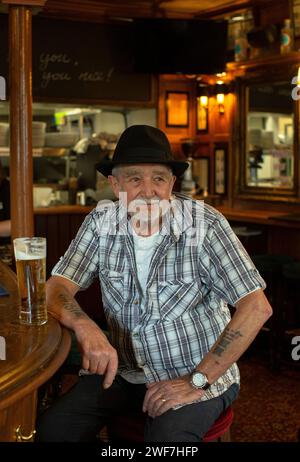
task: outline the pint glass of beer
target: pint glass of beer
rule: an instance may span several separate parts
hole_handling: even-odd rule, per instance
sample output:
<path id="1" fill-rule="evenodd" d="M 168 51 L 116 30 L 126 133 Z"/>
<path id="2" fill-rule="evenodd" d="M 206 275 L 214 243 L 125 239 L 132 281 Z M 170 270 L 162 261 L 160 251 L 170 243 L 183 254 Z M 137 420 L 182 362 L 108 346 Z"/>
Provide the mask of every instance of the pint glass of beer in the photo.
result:
<path id="1" fill-rule="evenodd" d="M 47 313 L 45 292 L 46 272 L 46 238 L 40 237 L 26 237 L 14 239 L 14 249 L 17 271 L 17 277 L 20 300 L 20 304 L 19 319 L 22 324 L 37 325 L 41 325 L 47 322 Z"/>

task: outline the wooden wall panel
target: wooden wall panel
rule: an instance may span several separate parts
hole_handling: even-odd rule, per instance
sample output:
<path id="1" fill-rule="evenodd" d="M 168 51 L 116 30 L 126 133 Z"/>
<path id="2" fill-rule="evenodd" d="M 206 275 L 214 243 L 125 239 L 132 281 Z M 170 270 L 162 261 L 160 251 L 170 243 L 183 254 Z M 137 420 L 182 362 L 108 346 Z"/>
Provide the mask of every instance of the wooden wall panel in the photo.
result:
<path id="1" fill-rule="evenodd" d="M 233 94 L 229 94 L 224 96 L 224 114 L 220 114 L 218 105 L 217 101 L 215 97 L 210 97 L 209 110 L 209 118 L 210 134 L 214 139 L 214 141 L 224 141 L 228 139 L 230 135 L 231 129 L 231 124 L 233 101 Z"/>
<path id="2" fill-rule="evenodd" d="M 282 24 L 283 26 L 284 19 L 289 18 L 291 14 L 290 9 L 290 2 L 286 0 L 276 0 L 276 2 L 272 1 L 266 2 L 259 1 L 257 5 L 258 9 L 258 23 L 262 26 L 272 24 Z M 258 4 L 261 3 L 261 5 Z"/>
<path id="3" fill-rule="evenodd" d="M 294 257 L 300 260 L 300 248 L 299 229 L 285 228 L 272 226 L 269 230 L 268 248 L 268 252 L 272 254 L 280 254 L 289 255 Z"/>
<path id="4" fill-rule="evenodd" d="M 65 215 L 61 214 L 63 215 L 59 215 L 58 224 L 58 233 L 59 237 L 57 245 L 57 249 L 58 251 L 59 257 L 63 255 L 67 249 L 72 239 L 72 234 L 77 231 L 71 229 L 70 215 Z"/>
<path id="5" fill-rule="evenodd" d="M 178 143 L 184 138 L 190 138 L 195 136 L 196 117 L 195 112 L 195 82 L 192 80 L 178 78 L 175 80 L 167 77 L 161 76 L 159 82 L 158 118 L 158 125 L 167 135 L 171 143 Z M 188 127 L 168 127 L 166 122 L 166 104 L 167 92 L 187 92 L 189 96 L 189 122 Z"/>
<path id="6" fill-rule="evenodd" d="M 197 146 L 196 150 L 194 154 L 194 158 L 196 158 L 210 156 L 211 148 L 210 143 L 202 143 L 200 142 Z"/>

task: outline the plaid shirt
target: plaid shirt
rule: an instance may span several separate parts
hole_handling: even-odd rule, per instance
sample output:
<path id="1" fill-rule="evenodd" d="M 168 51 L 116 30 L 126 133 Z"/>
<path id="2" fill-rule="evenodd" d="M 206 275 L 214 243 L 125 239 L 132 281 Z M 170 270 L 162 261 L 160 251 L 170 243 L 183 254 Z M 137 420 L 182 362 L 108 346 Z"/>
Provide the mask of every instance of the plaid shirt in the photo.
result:
<path id="1" fill-rule="evenodd" d="M 225 218 L 213 208 L 201 202 L 177 194 L 170 216 L 168 232 L 161 229 L 150 263 L 145 297 L 141 305 L 143 294 L 137 276 L 132 235 L 128 230 L 128 216 L 120 214 L 121 206 L 119 202 L 98 206 L 87 216 L 68 250 L 53 269 L 52 274 L 65 277 L 85 289 L 99 276 L 104 308 L 109 330 L 111 344 L 117 349 L 119 358 L 119 372 L 143 372 L 147 382 L 171 379 L 190 373 L 210 350 L 230 320 L 230 315 L 227 304 L 235 305 L 239 299 L 260 288 L 265 288 L 265 284 L 246 252 Z M 239 383 L 238 365 L 234 364 L 205 392 L 204 399 L 216 397 L 223 393 L 234 383 Z M 201 231 L 196 242 L 191 242 L 191 229 Z M 190 205 L 188 209 L 182 209 L 186 205 Z"/>

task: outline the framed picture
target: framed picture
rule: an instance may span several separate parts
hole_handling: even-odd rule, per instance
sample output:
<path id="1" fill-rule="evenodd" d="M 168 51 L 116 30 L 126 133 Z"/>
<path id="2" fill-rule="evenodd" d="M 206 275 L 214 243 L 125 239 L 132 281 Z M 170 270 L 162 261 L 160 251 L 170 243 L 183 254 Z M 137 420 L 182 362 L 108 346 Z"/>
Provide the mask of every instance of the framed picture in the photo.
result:
<path id="1" fill-rule="evenodd" d="M 209 192 L 210 167 L 210 161 L 209 157 L 200 157 L 198 158 L 194 158 L 193 161 L 193 177 L 196 182 L 199 193 L 205 193 Z"/>
<path id="2" fill-rule="evenodd" d="M 197 112 L 196 110 L 197 118 L 197 122 L 196 126 L 197 128 L 197 132 L 202 133 L 208 133 L 208 98 L 206 97 L 201 97 L 201 96 L 197 98 Z"/>
<path id="3" fill-rule="evenodd" d="M 171 92 L 166 92 L 166 126 L 171 127 L 188 127 L 189 123 L 189 92 L 176 92 Z"/>
<path id="4" fill-rule="evenodd" d="M 215 146 L 214 153 L 215 162 L 214 181 L 214 189 L 216 194 L 226 194 L 227 170 L 227 146 Z"/>

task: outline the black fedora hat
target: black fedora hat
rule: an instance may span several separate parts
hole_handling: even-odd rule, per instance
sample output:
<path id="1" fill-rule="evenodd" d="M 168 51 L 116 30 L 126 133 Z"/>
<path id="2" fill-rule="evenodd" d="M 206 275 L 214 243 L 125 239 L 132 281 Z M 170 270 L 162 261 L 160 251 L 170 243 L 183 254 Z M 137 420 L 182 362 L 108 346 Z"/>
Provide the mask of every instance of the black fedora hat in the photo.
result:
<path id="1" fill-rule="evenodd" d="M 146 125 L 134 125 L 127 128 L 122 134 L 118 142 L 112 160 L 103 160 L 96 165 L 97 170 L 106 176 L 111 175 L 113 167 L 120 164 L 124 165 L 141 164 L 147 163 L 152 164 L 164 164 L 170 167 L 176 176 L 181 176 L 189 166 L 188 162 L 174 160 L 169 141 L 163 131 L 154 127 Z"/>

